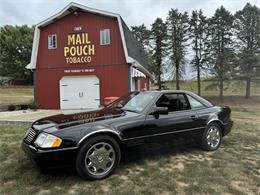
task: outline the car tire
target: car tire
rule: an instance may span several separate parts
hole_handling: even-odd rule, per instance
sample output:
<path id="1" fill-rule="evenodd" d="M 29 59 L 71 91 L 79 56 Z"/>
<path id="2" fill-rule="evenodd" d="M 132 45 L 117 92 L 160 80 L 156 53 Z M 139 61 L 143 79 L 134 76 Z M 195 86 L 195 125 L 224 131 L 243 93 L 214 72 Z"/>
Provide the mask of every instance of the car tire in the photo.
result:
<path id="1" fill-rule="evenodd" d="M 212 122 L 206 127 L 203 133 L 201 141 L 201 145 L 202 149 L 206 150 L 207 151 L 213 151 L 218 149 L 221 143 L 222 139 L 222 132 L 221 128 L 218 123 Z"/>
<path id="2" fill-rule="evenodd" d="M 83 146 L 80 149 L 77 155 L 76 160 L 76 169 L 78 173 L 82 178 L 90 180 L 100 180 L 105 178 L 109 176 L 114 172 L 118 165 L 120 161 L 121 155 L 120 148 L 116 140 L 109 136 L 105 135 L 100 135 L 91 138 L 85 142 Z"/>

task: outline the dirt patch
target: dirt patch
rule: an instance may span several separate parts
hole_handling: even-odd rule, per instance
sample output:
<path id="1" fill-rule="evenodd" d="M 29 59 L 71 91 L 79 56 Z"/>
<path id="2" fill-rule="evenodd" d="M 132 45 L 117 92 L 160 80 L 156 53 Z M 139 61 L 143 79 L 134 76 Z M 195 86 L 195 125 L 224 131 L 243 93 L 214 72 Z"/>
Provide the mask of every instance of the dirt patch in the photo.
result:
<path id="1" fill-rule="evenodd" d="M 186 189 L 189 185 L 186 183 L 180 181 L 176 181 L 176 188 L 177 194 L 182 194 L 180 195 L 185 194 L 186 194 L 185 191 L 185 187 Z"/>
<path id="2" fill-rule="evenodd" d="M 101 190 L 104 192 L 109 192 L 111 188 L 110 185 L 106 184 L 102 184 L 101 186 Z"/>
<path id="3" fill-rule="evenodd" d="M 68 194 L 76 194 L 77 190 L 81 189 L 79 188 L 81 187 L 77 184 L 75 184 L 71 186 L 68 192 Z"/>
<path id="4" fill-rule="evenodd" d="M 129 178 L 127 176 L 123 175 L 121 175 L 120 178 L 121 179 L 125 181 L 129 180 Z"/>
<path id="5" fill-rule="evenodd" d="M 40 195 L 49 194 L 50 192 L 50 190 L 43 189 L 39 191 L 38 195 Z"/>
<path id="6" fill-rule="evenodd" d="M 231 183 L 230 183 L 233 188 L 237 190 L 245 193 L 248 194 L 248 190 L 243 184 L 243 182 L 239 181 L 231 181 Z"/>
<path id="7" fill-rule="evenodd" d="M 179 162 L 171 167 L 174 169 L 178 169 L 181 173 L 184 169 L 184 164 L 181 162 Z"/>

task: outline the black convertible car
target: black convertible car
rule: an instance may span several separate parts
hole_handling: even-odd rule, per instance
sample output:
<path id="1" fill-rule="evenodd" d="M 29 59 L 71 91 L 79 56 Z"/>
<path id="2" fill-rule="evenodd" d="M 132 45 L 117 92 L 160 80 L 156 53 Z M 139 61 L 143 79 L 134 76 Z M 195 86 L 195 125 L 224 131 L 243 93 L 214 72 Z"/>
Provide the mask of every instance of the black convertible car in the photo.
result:
<path id="1" fill-rule="evenodd" d="M 209 151 L 215 150 L 220 146 L 222 137 L 229 133 L 233 125 L 231 118 L 231 109 L 228 107 L 222 107 L 216 106 L 204 99 L 190 92 L 189 91 L 149 91 L 133 92 L 122 97 L 104 108 L 93 111 L 77 113 L 66 115 L 63 114 L 47 117 L 34 122 L 24 137 L 22 145 L 25 152 L 42 168 L 64 165 L 68 163 L 75 163 L 78 174 L 84 178 L 93 180 L 98 179 L 102 179 L 111 175 L 118 165 L 122 154 L 125 148 L 145 143 L 152 140 L 161 140 L 158 138 L 167 137 L 173 140 L 175 136 L 190 134 L 197 137 L 202 148 Z"/>

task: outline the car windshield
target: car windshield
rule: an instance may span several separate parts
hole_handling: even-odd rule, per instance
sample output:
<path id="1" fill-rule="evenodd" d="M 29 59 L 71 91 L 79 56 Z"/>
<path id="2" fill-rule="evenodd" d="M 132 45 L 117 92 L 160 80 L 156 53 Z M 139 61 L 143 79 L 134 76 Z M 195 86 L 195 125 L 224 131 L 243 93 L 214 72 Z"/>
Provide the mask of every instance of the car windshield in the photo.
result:
<path id="1" fill-rule="evenodd" d="M 109 108 L 120 108 L 123 110 L 127 111 L 136 112 L 138 113 L 143 111 L 155 96 L 157 94 L 153 92 L 144 91 L 146 92 L 134 92 L 123 96 L 114 102 L 107 106 Z"/>

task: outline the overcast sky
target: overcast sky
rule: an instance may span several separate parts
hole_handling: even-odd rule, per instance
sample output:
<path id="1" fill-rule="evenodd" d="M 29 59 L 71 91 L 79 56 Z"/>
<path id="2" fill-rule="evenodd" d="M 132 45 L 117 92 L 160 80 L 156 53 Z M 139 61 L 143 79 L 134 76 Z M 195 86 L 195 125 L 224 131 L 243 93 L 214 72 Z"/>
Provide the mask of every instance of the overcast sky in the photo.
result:
<path id="1" fill-rule="evenodd" d="M 158 17 L 165 19 L 170 8 L 177 8 L 181 11 L 186 11 L 190 13 L 192 10 L 201 9 L 208 16 L 212 16 L 217 8 L 222 5 L 233 13 L 242 8 L 248 2 L 257 6 L 260 7 L 260 0 L 74 0 L 74 2 L 80 3 L 90 7 L 109 11 L 120 14 L 129 26 L 144 24 L 149 28 L 152 22 Z M 38 23 L 59 11 L 68 4 L 72 0 L 0 0 L 0 26 L 8 24 L 15 25 L 23 25 L 21 24 L 33 25 Z"/>

